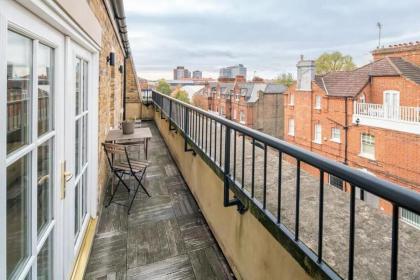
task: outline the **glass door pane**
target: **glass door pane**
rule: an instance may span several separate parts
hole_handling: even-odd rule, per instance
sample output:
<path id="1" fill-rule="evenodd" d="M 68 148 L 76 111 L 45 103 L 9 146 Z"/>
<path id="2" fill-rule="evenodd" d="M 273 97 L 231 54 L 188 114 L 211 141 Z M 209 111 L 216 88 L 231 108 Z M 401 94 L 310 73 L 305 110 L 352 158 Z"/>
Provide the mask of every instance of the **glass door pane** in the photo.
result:
<path id="1" fill-rule="evenodd" d="M 17 274 L 31 253 L 30 247 L 31 249 L 30 214 L 30 190 L 31 174 L 30 169 L 31 163 L 30 155 L 26 155 L 7 167 L 7 251 L 7 275 L 9 279 L 13 274 Z"/>
<path id="2" fill-rule="evenodd" d="M 8 117 L 7 124 L 7 152 L 8 154 L 16 150 L 29 143 L 29 124 L 31 109 L 32 67 L 32 40 L 12 31 L 8 31 L 7 62 L 7 113 Z"/>
<path id="3" fill-rule="evenodd" d="M 79 233 L 86 216 L 87 211 L 86 202 L 86 188 L 87 166 L 88 162 L 87 157 L 88 121 L 88 62 L 80 58 L 76 58 L 75 63 L 75 113 L 76 111 L 75 120 L 75 164 L 74 168 L 76 177 L 75 182 L 74 208 L 75 213 L 74 218 L 74 223 L 75 243 L 78 239 Z"/>

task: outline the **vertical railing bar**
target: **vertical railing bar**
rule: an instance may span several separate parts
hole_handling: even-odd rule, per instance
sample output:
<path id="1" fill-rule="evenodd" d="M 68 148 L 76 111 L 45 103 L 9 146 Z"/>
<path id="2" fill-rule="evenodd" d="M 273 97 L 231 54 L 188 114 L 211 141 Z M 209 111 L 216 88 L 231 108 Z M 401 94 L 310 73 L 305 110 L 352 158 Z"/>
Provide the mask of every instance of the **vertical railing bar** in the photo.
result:
<path id="1" fill-rule="evenodd" d="M 204 115 L 202 115 L 201 118 L 201 146 L 204 151 Z"/>
<path id="2" fill-rule="evenodd" d="M 251 183 L 251 197 L 254 198 L 254 186 L 255 180 L 254 175 L 255 177 L 255 140 L 256 139 L 252 138 L 252 166 Z"/>
<path id="3" fill-rule="evenodd" d="M 223 134 L 223 126 L 220 122 L 220 140 L 219 147 L 220 145 L 219 151 L 220 149 L 219 156 L 219 166 L 222 167 L 222 145 L 223 139 L 222 141 L 223 137 L 222 138 Z"/>
<path id="4" fill-rule="evenodd" d="M 244 182 L 244 171 L 245 155 L 245 134 L 242 134 L 242 164 L 241 169 L 242 167 L 241 181 L 241 185 L 243 189 L 245 187 Z"/>
<path id="5" fill-rule="evenodd" d="M 233 180 L 236 181 L 236 135 L 237 133 L 235 129 L 234 131 L 234 155 L 233 170 Z"/>
<path id="6" fill-rule="evenodd" d="M 267 144 L 264 144 L 264 170 L 263 193 L 263 209 L 266 209 L 266 199 L 267 181 Z"/>
<path id="7" fill-rule="evenodd" d="M 295 219 L 295 241 L 298 241 L 299 239 L 299 232 L 300 208 L 300 165 L 301 163 L 299 159 L 297 159 L 297 166 L 296 185 L 296 200 Z"/>
<path id="8" fill-rule="evenodd" d="M 278 175 L 278 186 L 277 209 L 277 223 L 280 224 L 281 220 L 281 202 L 282 188 L 281 186 L 282 182 L 281 177 L 282 179 L 282 152 L 279 150 Z"/>
<path id="9" fill-rule="evenodd" d="M 392 224 L 392 229 L 391 260 L 391 280 L 396 280 L 398 276 L 398 241 L 399 219 L 399 207 L 397 204 L 393 203 Z"/>
<path id="10" fill-rule="evenodd" d="M 214 120 L 215 128 L 214 144 L 214 163 L 217 164 L 217 122 L 218 121 Z"/>
<path id="11" fill-rule="evenodd" d="M 208 149 L 208 118 L 206 115 L 205 120 L 205 132 L 206 130 L 205 137 L 205 152 L 207 155 Z"/>
<path id="12" fill-rule="evenodd" d="M 213 121 L 214 120 L 210 119 L 210 136 L 209 147 L 210 145 L 209 150 L 210 158 L 212 158 L 212 125 Z"/>
<path id="13" fill-rule="evenodd" d="M 351 279 L 350 280 L 354 278 L 354 255 L 355 227 L 355 193 L 356 189 L 354 185 L 352 183 L 351 187 L 350 204 L 350 220 L 349 241 L 349 248 L 348 279 Z"/>
<path id="14" fill-rule="evenodd" d="M 321 263 L 322 259 L 323 241 L 323 213 L 324 193 L 324 171 L 320 169 L 320 183 L 319 202 L 319 219 L 318 238 L 318 263 Z"/>

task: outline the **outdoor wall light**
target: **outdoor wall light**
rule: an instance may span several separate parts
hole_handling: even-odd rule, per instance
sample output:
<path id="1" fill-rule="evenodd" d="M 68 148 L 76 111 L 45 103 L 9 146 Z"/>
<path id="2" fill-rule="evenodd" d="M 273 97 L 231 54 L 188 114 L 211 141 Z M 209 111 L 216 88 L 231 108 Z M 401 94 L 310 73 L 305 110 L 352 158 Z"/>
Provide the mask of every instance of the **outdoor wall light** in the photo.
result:
<path id="1" fill-rule="evenodd" d="M 119 71 L 122 75 L 123 71 L 123 65 L 120 65 L 118 71 L 119 69 Z"/>
<path id="2" fill-rule="evenodd" d="M 356 125 L 358 126 L 360 122 L 360 119 L 358 117 L 356 120 Z"/>
<path id="3" fill-rule="evenodd" d="M 108 62 L 110 66 L 114 66 L 115 64 L 115 54 L 114 52 L 110 52 L 109 56 L 107 58 L 107 64 Z"/>

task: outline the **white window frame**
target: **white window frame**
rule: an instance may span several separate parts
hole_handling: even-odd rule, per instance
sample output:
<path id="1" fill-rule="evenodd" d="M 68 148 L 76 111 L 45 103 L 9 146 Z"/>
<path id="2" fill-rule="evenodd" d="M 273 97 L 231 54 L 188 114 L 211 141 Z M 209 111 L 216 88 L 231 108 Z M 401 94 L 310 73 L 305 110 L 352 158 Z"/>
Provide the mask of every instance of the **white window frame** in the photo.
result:
<path id="1" fill-rule="evenodd" d="M 243 110 L 240 110 L 240 122 L 241 124 L 245 124 L 245 114 Z"/>
<path id="2" fill-rule="evenodd" d="M 332 127 L 331 130 L 331 138 L 330 140 L 337 143 L 341 143 L 341 131 L 339 127 Z M 338 130 L 338 135 L 334 132 L 337 132 Z"/>
<path id="3" fill-rule="evenodd" d="M 314 109 L 320 110 L 321 108 L 322 97 L 320 95 L 316 95 L 315 98 L 315 105 Z"/>
<path id="4" fill-rule="evenodd" d="M 314 138 L 313 142 L 318 144 L 322 144 L 322 127 L 320 123 L 316 123 L 314 126 Z"/>
<path id="5" fill-rule="evenodd" d="M 360 152 L 359 156 L 373 160 L 375 160 L 376 146 L 376 140 L 374 135 L 367 133 L 361 133 L 360 151 Z M 363 147 L 364 143 L 364 136 L 369 136 L 367 137 L 373 138 L 373 144 L 371 143 L 366 143 L 373 145 L 373 154 L 372 154 L 365 152 Z"/>
<path id="6" fill-rule="evenodd" d="M 288 121 L 288 135 L 293 136 L 295 136 L 295 122 L 294 118 L 290 118 Z"/>
<path id="7" fill-rule="evenodd" d="M 289 106 L 294 106 L 295 104 L 295 98 L 294 93 L 291 93 L 289 96 Z"/>

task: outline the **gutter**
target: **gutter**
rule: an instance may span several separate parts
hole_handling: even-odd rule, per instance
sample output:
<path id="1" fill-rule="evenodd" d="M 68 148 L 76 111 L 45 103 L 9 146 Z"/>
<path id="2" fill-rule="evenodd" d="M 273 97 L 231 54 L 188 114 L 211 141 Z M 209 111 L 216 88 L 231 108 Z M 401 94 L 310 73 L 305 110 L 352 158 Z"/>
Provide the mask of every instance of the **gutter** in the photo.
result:
<path id="1" fill-rule="evenodd" d="M 126 20 L 124 9 L 123 0 L 111 0 L 112 7 L 114 12 L 115 19 L 117 23 L 118 27 L 118 31 L 122 42 L 125 53 L 123 71 L 124 71 L 123 84 L 123 120 L 126 120 L 126 100 L 127 88 L 126 84 L 127 78 L 127 64 L 126 62 L 129 57 L 130 53 L 130 49 L 128 37 L 127 32 L 128 34 Z"/>

